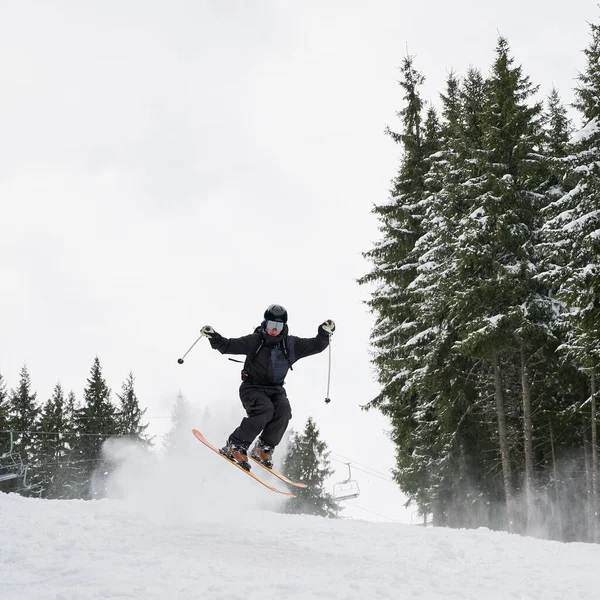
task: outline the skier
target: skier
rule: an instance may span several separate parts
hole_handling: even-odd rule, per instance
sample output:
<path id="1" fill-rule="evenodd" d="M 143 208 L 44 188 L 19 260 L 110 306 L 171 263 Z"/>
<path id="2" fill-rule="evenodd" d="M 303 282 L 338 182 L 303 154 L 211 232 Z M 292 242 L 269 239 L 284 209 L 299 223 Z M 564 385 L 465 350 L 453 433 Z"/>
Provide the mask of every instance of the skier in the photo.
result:
<path id="1" fill-rule="evenodd" d="M 224 354 L 246 355 L 239 392 L 241 401 L 247 415 L 236 430 L 230 435 L 221 453 L 249 470 L 247 451 L 252 442 L 259 436 L 251 452 L 251 456 L 269 468 L 273 467 L 272 456 L 275 448 L 280 442 L 292 417 L 290 404 L 284 388 L 285 378 L 294 363 L 301 359 L 321 352 L 328 347 L 330 336 L 336 328 L 333 320 L 327 320 L 319 326 L 317 336 L 313 338 L 301 338 L 288 334 L 287 312 L 283 306 L 275 304 L 268 307 L 264 314 L 264 320 L 254 333 L 238 338 L 225 338 L 208 325 L 200 330 L 209 340 L 212 348 Z"/>

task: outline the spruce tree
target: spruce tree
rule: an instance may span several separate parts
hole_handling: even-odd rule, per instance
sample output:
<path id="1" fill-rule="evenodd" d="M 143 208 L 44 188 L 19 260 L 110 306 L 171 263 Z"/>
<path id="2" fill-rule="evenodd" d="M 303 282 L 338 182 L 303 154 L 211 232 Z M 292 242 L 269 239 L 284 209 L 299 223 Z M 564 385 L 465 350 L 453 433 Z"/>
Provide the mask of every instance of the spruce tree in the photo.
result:
<path id="1" fill-rule="evenodd" d="M 470 207 L 469 198 L 481 174 L 477 159 L 482 152 L 483 79 L 478 71 L 471 69 L 462 85 L 455 73 L 449 73 L 442 98 L 442 119 L 436 151 L 430 155 L 425 195 L 421 204 L 424 208 L 423 235 L 416 244 L 413 260 L 417 267 L 418 276 L 409 286 L 415 317 L 415 335 L 404 344 L 412 361 L 404 388 L 413 390 L 416 398 L 412 411 L 415 426 L 410 437 L 399 436 L 398 467 L 394 474 L 401 487 L 417 505 L 423 517 L 431 512 L 433 524 L 461 526 L 478 524 L 475 520 L 490 503 L 490 491 L 485 479 L 490 470 L 484 459 L 491 453 L 488 446 L 489 433 L 481 427 L 482 415 L 477 400 L 477 386 L 473 375 L 476 363 L 473 358 L 461 355 L 456 348 L 458 337 L 455 324 L 448 318 L 454 298 L 452 283 L 456 266 L 453 246 L 458 225 Z"/>
<path id="2" fill-rule="evenodd" d="M 3 376 L 0 373 L 0 454 L 8 451 L 10 443 L 10 436 L 8 432 L 9 428 L 9 413 L 8 396 Z"/>
<path id="3" fill-rule="evenodd" d="M 131 371 L 123 384 L 121 394 L 117 394 L 120 403 L 118 416 L 119 428 L 119 433 L 141 442 L 150 442 L 144 434 L 149 424 L 143 424 L 142 419 L 147 409 L 140 409 L 139 402 L 134 387 L 134 377 Z"/>
<path id="4" fill-rule="evenodd" d="M 497 422 L 497 437 L 500 453 L 509 523 L 516 523 L 513 502 L 514 480 L 510 421 L 508 412 L 506 390 L 511 363 L 521 363 L 531 350 L 528 340 L 535 335 L 543 336 L 544 320 L 548 318 L 549 304 L 537 279 L 534 256 L 536 231 L 540 228 L 541 195 L 539 189 L 543 179 L 540 157 L 541 134 L 540 105 L 529 101 L 537 89 L 513 62 L 506 39 L 499 38 L 491 74 L 485 86 L 485 98 L 482 122 L 482 154 L 479 158 L 481 176 L 474 187 L 475 197 L 457 229 L 455 252 L 457 260 L 453 293 L 456 299 L 452 315 L 459 327 L 461 340 L 458 346 L 464 355 L 487 361 L 492 371 Z M 522 369 L 524 407 L 528 402 L 528 375 L 523 362 Z M 525 433 L 525 455 L 531 451 L 531 437 Z M 522 351 L 519 356 L 514 353 L 515 344 Z"/>
<path id="5" fill-rule="evenodd" d="M 59 483 L 56 476 L 68 454 L 68 448 L 65 442 L 65 435 L 68 425 L 64 394 L 61 386 L 58 382 L 54 388 L 52 397 L 44 404 L 39 425 L 39 442 L 37 448 L 36 482 L 43 488 L 43 496 L 47 498 L 55 498 L 60 497 Z"/>
<path id="6" fill-rule="evenodd" d="M 75 451 L 72 455 L 76 461 L 73 471 L 76 478 L 75 485 L 79 495 L 84 498 L 100 497 L 103 492 L 103 483 L 110 471 L 110 465 L 106 464 L 102 455 L 102 444 L 110 437 L 119 434 L 119 425 L 116 413 L 116 409 L 110 398 L 111 392 L 104 379 L 99 359 L 95 357 L 84 393 L 83 400 L 83 406 L 77 410 L 74 419 L 77 436 L 77 442 Z M 97 475 L 92 486 L 92 476 L 96 469 Z"/>
<path id="7" fill-rule="evenodd" d="M 569 251 L 570 244 L 565 242 L 562 213 L 564 208 L 571 211 L 571 200 L 568 192 L 575 187 L 576 183 L 572 181 L 571 169 L 574 157 L 569 156 L 572 149 L 570 138 L 572 131 L 572 125 L 557 90 L 553 88 L 547 100 L 547 107 L 544 119 L 545 149 L 548 162 L 548 181 L 545 204 L 542 210 L 544 221 L 541 234 L 540 248 L 540 259 L 543 265 L 542 277 L 552 292 L 556 293 L 561 284 L 563 269 L 570 260 Z M 562 306 L 556 305 L 557 310 L 561 310 Z"/>
<path id="8" fill-rule="evenodd" d="M 321 439 L 319 431 L 313 419 L 310 416 L 301 435 L 293 432 L 287 454 L 283 462 L 283 471 L 292 479 L 306 483 L 309 486 L 305 489 L 298 488 L 296 491 L 297 497 L 289 500 L 283 507 L 284 512 L 296 514 L 308 514 L 326 517 L 336 517 L 339 511 L 339 507 L 330 494 L 324 490 L 326 479 L 334 472 L 330 469 L 326 442 Z"/>
<path id="9" fill-rule="evenodd" d="M 590 397 L 589 410 L 589 437 L 583 441 L 590 446 L 591 457 L 587 469 L 591 483 L 591 500 L 590 514 L 594 515 L 590 524 L 594 532 L 594 541 L 600 540 L 600 527 L 598 521 L 600 487 L 598 479 L 596 394 L 597 380 L 600 369 L 600 169 L 600 54 L 600 25 L 591 24 L 591 40 L 584 52 L 586 59 L 586 69 L 579 75 L 575 106 L 582 116 L 583 127 L 572 136 L 569 155 L 563 160 L 568 164 L 562 195 L 547 206 L 548 221 L 546 227 L 548 246 L 554 249 L 551 274 L 557 289 L 556 296 L 563 306 L 560 321 L 564 341 L 560 348 L 567 360 L 573 363 L 590 378 L 586 397 Z"/>
<path id="10" fill-rule="evenodd" d="M 60 437 L 59 450 L 59 461 L 53 473 L 53 483 L 51 491 L 53 497 L 64 499 L 80 497 L 79 477 L 81 476 L 79 459 L 77 426 L 75 418 L 79 408 L 74 392 L 70 391 L 64 402 L 62 414 L 63 432 Z"/>
<path id="11" fill-rule="evenodd" d="M 571 121 L 557 89 L 553 87 L 547 99 L 547 109 L 545 119 L 546 146 L 548 156 L 554 159 L 562 159 L 568 155 L 569 149 L 569 142 L 572 131 Z"/>
<path id="12" fill-rule="evenodd" d="M 374 362 L 382 388 L 380 395 L 369 405 L 384 408 L 400 396 L 405 375 L 404 370 L 398 368 L 398 350 L 402 348 L 402 342 L 412 336 L 411 325 L 414 320 L 406 289 L 416 276 L 415 265 L 409 260 L 416 242 L 422 235 L 421 223 L 423 216 L 420 204 L 424 191 L 424 173 L 425 139 L 423 121 L 423 103 L 420 96 L 420 87 L 425 79 L 414 67 L 412 57 L 405 57 L 401 69 L 402 77 L 400 84 L 404 91 L 405 106 L 398 114 L 402 121 L 402 133 L 394 133 L 388 127 L 387 132 L 396 143 L 402 144 L 403 152 L 399 172 L 393 183 L 390 200 L 374 207 L 373 211 L 379 218 L 382 241 L 364 255 L 374 264 L 374 269 L 359 281 L 363 284 L 373 283 L 377 284 L 368 304 L 376 319 L 372 340 L 375 351 Z"/>
<path id="13" fill-rule="evenodd" d="M 375 206 L 373 210 L 380 222 L 381 241 L 363 255 L 373 263 L 373 270 L 358 282 L 362 284 L 375 284 L 368 305 L 376 319 L 371 338 L 374 351 L 373 360 L 381 390 L 377 397 L 367 404 L 365 408 L 377 408 L 392 420 L 395 438 L 401 442 L 397 454 L 399 470 L 406 468 L 405 457 L 411 454 L 417 455 L 415 444 L 419 443 L 413 432 L 420 426 L 413 417 L 418 399 L 414 388 L 406 385 L 413 364 L 410 349 L 404 345 L 419 333 L 417 319 L 409 287 L 418 276 L 415 258 L 415 246 L 424 234 L 423 221 L 425 214 L 424 198 L 427 192 L 426 176 L 430 165 L 429 157 L 437 148 L 438 127 L 436 112 L 430 111 L 424 124 L 424 104 L 419 93 L 425 78 L 415 69 L 413 57 L 407 56 L 402 63 L 400 85 L 404 92 L 404 106 L 398 113 L 402 126 L 401 133 L 395 133 L 388 127 L 386 132 L 394 141 L 402 146 L 402 155 L 398 173 L 393 181 L 389 200 Z M 412 479 L 418 489 L 425 490 L 429 484 L 429 471 L 425 463 L 418 468 L 412 464 Z"/>
<path id="14" fill-rule="evenodd" d="M 10 413 L 9 399 L 3 376 L 0 373 L 0 455 L 11 452 Z M 13 459 L 17 456 L 16 453 L 5 457 L 0 463 L 0 477 L 7 476 L 6 480 L 0 482 L 0 491 L 6 493 L 14 491 L 18 488 L 17 482 L 10 478 L 20 471 L 21 466 L 20 459 Z M 16 450 L 12 448 L 13 452 Z"/>
<path id="15" fill-rule="evenodd" d="M 36 441 L 34 432 L 36 428 L 36 424 L 40 414 L 40 410 L 36 402 L 36 395 L 31 389 L 31 380 L 27 367 L 23 366 L 20 373 L 20 379 L 18 388 L 10 393 L 8 402 L 9 410 L 9 427 L 13 430 L 15 443 L 14 450 L 20 454 L 24 464 L 28 465 L 30 461 L 34 458 Z"/>
<path id="16" fill-rule="evenodd" d="M 166 454 L 175 454 L 182 448 L 189 446 L 193 443 L 193 438 L 189 433 L 190 429 L 189 425 L 191 418 L 191 407 L 180 390 L 176 397 L 171 416 L 172 425 L 163 442 L 163 449 Z"/>

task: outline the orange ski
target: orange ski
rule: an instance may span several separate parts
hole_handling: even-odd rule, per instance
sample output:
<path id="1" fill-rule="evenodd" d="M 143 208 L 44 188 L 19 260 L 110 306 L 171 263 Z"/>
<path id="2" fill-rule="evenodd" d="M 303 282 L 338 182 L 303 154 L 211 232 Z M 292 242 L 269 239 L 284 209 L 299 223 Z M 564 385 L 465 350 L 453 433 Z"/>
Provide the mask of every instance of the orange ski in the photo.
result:
<path id="1" fill-rule="evenodd" d="M 296 498 L 295 494 L 281 490 L 270 485 L 252 472 L 245 469 L 235 462 L 231 460 L 224 455 L 204 437 L 202 433 L 195 429 L 191 431 L 198 440 L 217 454 L 244 473 L 254 479 L 265 487 L 276 493 L 289 497 Z"/>
<path id="2" fill-rule="evenodd" d="M 282 481 L 286 483 L 294 486 L 300 488 L 308 488 L 307 484 L 302 483 L 300 482 L 296 482 L 290 479 L 286 476 L 279 472 L 273 469 L 266 466 L 259 460 L 250 455 L 249 454 L 249 458 L 255 463 L 259 465 L 264 469 L 269 472 Z"/>

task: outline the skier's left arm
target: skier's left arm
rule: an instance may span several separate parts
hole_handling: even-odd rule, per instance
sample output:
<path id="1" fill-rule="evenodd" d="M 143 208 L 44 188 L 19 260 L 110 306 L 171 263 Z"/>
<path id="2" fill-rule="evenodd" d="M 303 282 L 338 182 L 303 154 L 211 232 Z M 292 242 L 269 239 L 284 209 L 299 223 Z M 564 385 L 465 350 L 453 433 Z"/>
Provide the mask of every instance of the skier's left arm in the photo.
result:
<path id="1" fill-rule="evenodd" d="M 294 346 L 295 361 L 321 352 L 327 348 L 329 344 L 331 335 L 335 329 L 335 324 L 333 320 L 327 320 L 319 326 L 317 335 L 313 338 L 303 338 L 295 337 Z"/>

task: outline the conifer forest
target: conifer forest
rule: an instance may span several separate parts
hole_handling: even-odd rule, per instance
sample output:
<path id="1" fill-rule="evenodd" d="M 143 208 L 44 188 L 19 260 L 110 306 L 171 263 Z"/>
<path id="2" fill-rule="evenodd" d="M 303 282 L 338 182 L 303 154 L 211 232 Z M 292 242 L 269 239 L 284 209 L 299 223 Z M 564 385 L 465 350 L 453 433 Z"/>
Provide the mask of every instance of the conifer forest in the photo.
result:
<path id="1" fill-rule="evenodd" d="M 556 89 L 540 90 L 512 54 L 508 39 L 498 37 L 493 62 L 485 72 L 472 65 L 465 73 L 449 72 L 437 103 L 425 103 L 420 93 L 424 78 L 413 56 L 403 58 L 400 81 L 403 97 L 397 129 L 387 128 L 387 133 L 401 148 L 401 161 L 387 200 L 373 206 L 382 233 L 378 242 L 365 253 L 373 268 L 359 282 L 372 285 L 369 306 L 376 320 L 372 332 L 373 358 L 381 390 L 365 407 L 379 410 L 391 419 L 396 450 L 395 480 L 424 518 L 435 525 L 455 527 L 486 527 L 565 540 L 599 541 L 598 498 L 597 382 L 600 366 L 600 25 L 592 24 L 584 51 L 585 67 L 576 76 L 575 105 L 566 107 Z"/>
<path id="2" fill-rule="evenodd" d="M 160 448 L 155 447 L 155 439 L 146 432 L 149 426 L 135 389 L 135 376 L 130 372 L 115 396 L 105 379 L 100 361 L 97 356 L 93 361 L 82 398 L 78 399 L 73 391 L 65 393 L 60 383 L 56 384 L 50 398 L 44 402 L 39 402 L 31 384 L 31 376 L 26 365 L 21 370 L 18 385 L 9 391 L 0 373 L 0 492 L 50 499 L 99 499 L 110 495 L 109 479 L 126 457 L 104 449 L 104 444 L 109 440 L 125 443 L 127 455 L 135 448 L 138 455 L 150 457 L 149 453 L 159 450 L 176 461 L 190 449 L 183 441 L 192 439 L 191 430 L 192 407 L 180 391 L 175 400 L 171 416 L 171 428 Z M 327 517 L 337 517 L 341 508 L 326 486 L 326 480 L 333 473 L 330 464 L 328 448 L 314 420 L 309 417 L 303 431 L 288 430 L 289 446 L 283 458 L 283 468 L 288 475 L 308 484 L 308 489 L 298 489 L 296 498 L 281 507 L 282 512 L 296 514 L 311 514 Z M 203 425 L 210 419 L 210 412 L 206 407 L 202 419 Z"/>

